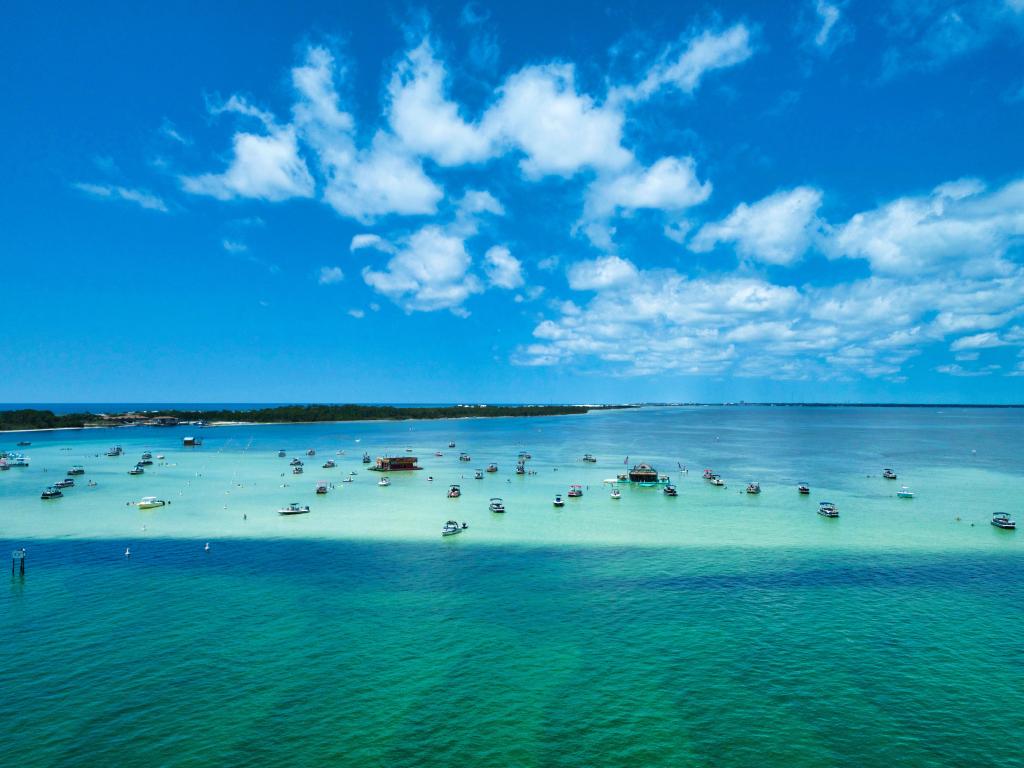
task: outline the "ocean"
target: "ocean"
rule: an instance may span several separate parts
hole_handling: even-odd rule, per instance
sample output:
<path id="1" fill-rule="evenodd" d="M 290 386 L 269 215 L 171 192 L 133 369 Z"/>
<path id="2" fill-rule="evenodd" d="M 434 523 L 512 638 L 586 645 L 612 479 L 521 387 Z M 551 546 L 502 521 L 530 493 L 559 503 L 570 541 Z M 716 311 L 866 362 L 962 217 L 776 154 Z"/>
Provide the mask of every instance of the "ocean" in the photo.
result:
<path id="1" fill-rule="evenodd" d="M 0 547 L 27 549 L 26 577 L 10 577 L 0 616 L 4 663 L 0 664 L 0 743 L 19 765 L 141 765 L 618 766 L 1021 765 L 1014 734 L 1024 719 L 1024 609 L 1021 535 L 989 526 L 993 511 L 1019 512 L 1024 413 L 1016 409 L 692 408 L 610 411 L 570 417 L 195 428 L 133 428 L 5 435 L 2 449 L 25 451 L 32 464 L 0 473 Z M 627 487 L 612 501 L 606 481 L 640 460 L 652 463 L 680 489 L 675 499 L 654 488 Z M 424 467 L 381 488 L 359 459 L 363 452 L 405 454 L 408 446 Z M 87 469 L 61 500 L 41 501 L 38 493 L 74 463 Z M 166 456 L 135 478 L 126 472 L 145 449 Z M 309 515 L 282 518 L 275 510 L 292 500 L 312 506 Z M 555 509 L 550 499 L 575 482 L 584 496 Z M 439 529 L 447 518 L 469 523 L 465 533 L 442 539 Z M 172 504 L 145 512 L 129 504 L 148 494 Z M 305 474 L 293 476 L 279 448 L 306 461 Z M 722 474 L 727 487 L 715 489 L 700 478 L 705 466 Z M 838 520 L 814 512 L 824 498 L 839 505 Z M 529 451 L 528 476 L 512 473 L 518 452 Z M 492 495 L 505 499 L 505 516 L 487 511 Z M 493 462 L 499 471 L 474 481 L 473 470 Z M 180 439 L 195 432 L 203 446 L 185 450 Z M 102 455 L 114 443 L 126 448 L 119 459 Z M 320 479 L 333 486 L 325 497 L 312 492 Z M 742 492 L 751 480 L 763 487 L 757 497 Z M 462 485 L 461 499 L 446 498 L 451 483 Z M 796 494 L 799 481 L 811 484 L 811 497 Z M 916 498 L 895 498 L 904 483 Z"/>

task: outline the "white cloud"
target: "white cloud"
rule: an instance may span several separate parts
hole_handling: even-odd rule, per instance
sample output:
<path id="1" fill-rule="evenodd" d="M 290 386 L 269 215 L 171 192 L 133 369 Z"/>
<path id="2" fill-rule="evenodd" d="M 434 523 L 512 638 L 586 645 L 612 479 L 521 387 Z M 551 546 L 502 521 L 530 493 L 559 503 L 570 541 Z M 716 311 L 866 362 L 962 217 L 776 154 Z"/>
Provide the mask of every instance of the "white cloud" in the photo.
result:
<path id="1" fill-rule="evenodd" d="M 385 252 L 394 252 L 394 246 L 390 243 L 386 241 L 379 235 L 371 233 L 364 233 L 353 236 L 350 243 L 350 252 L 355 252 L 359 250 L 370 248 Z"/>
<path id="2" fill-rule="evenodd" d="M 129 188 L 115 185 L 84 183 L 74 183 L 73 186 L 79 190 L 94 197 L 123 200 L 134 203 L 145 209 L 163 212 L 167 212 L 168 208 L 166 204 L 159 196 L 144 190 Z"/>
<path id="3" fill-rule="evenodd" d="M 945 270 L 952 264 L 959 264 L 962 272 L 993 276 L 1007 273 L 1010 265 L 1002 258 L 1014 240 L 1024 234 L 1024 180 L 1017 180 L 988 193 L 977 180 L 963 180 L 938 186 L 929 196 L 903 197 L 873 210 L 856 214 L 838 229 L 830 242 L 830 256 L 868 259 L 875 272 L 908 275 Z"/>
<path id="4" fill-rule="evenodd" d="M 825 47 L 828 43 L 830 34 L 840 18 L 840 9 L 836 5 L 828 3 L 824 0 L 816 0 L 815 10 L 821 21 L 821 25 L 815 36 L 814 41 L 815 45 L 820 48 Z"/>
<path id="5" fill-rule="evenodd" d="M 798 187 L 791 190 L 778 192 L 750 205 L 741 202 L 724 220 L 704 225 L 690 241 L 690 249 L 699 252 L 709 252 L 717 243 L 733 242 L 740 257 L 772 264 L 788 265 L 800 258 L 811 244 L 821 226 L 816 214 L 822 200 L 822 192 L 811 187 Z"/>
<path id="6" fill-rule="evenodd" d="M 567 274 L 570 288 L 581 291 L 598 290 L 634 279 L 638 276 L 638 271 L 633 263 L 614 255 L 610 255 L 587 261 L 577 262 L 570 267 Z"/>
<path id="7" fill-rule="evenodd" d="M 243 242 L 227 239 L 223 239 L 222 243 L 223 249 L 230 253 L 242 253 L 248 251 L 248 246 Z"/>
<path id="8" fill-rule="evenodd" d="M 999 334 L 992 332 L 986 332 L 956 339 L 950 346 L 950 350 L 956 352 L 964 350 L 980 349 L 1004 346 L 1008 343 L 1000 338 Z"/>
<path id="9" fill-rule="evenodd" d="M 354 318 L 361 319 L 365 317 L 365 311 L 361 309 L 356 308 L 352 308 L 347 311 L 348 314 Z"/>
<path id="10" fill-rule="evenodd" d="M 703 202 L 711 195 L 711 183 L 698 181 L 693 158 L 662 157 L 647 169 L 637 169 L 613 176 L 600 178 L 589 187 L 587 203 L 595 215 L 608 215 L 618 209 L 631 210 L 646 208 L 670 211 L 680 210 Z"/>
<path id="11" fill-rule="evenodd" d="M 499 100 L 486 114 L 483 121 L 483 131 L 526 155 L 519 164 L 527 178 L 536 179 L 546 175 L 571 176 L 582 168 L 615 169 L 627 166 L 633 154 L 622 146 L 623 113 L 614 108 L 598 106 L 590 96 L 576 92 L 574 67 L 568 63 L 528 67 L 509 77 L 501 88 Z"/>
<path id="12" fill-rule="evenodd" d="M 390 103 L 388 109 L 389 121 L 396 136 L 413 152 L 430 157 L 440 164 L 448 166 L 479 162 L 490 157 L 493 152 L 492 140 L 480 128 L 465 121 L 460 114 L 458 105 L 446 98 L 445 91 L 446 73 L 443 64 L 435 57 L 428 39 L 408 53 L 395 70 L 388 88 Z"/>
<path id="13" fill-rule="evenodd" d="M 321 285 L 329 285 L 339 283 L 345 278 L 342 269 L 337 266 L 322 266 L 319 271 L 318 282 Z"/>
<path id="14" fill-rule="evenodd" d="M 747 60 L 753 54 L 748 27 L 739 23 L 721 32 L 706 30 L 691 38 L 680 54 L 667 53 L 662 60 L 650 69 L 643 80 L 634 87 L 623 87 L 615 90 L 613 100 L 639 100 L 648 98 L 664 87 L 673 87 L 687 94 L 694 92 L 707 72 L 734 66 Z"/>
<path id="15" fill-rule="evenodd" d="M 506 289 L 514 289 L 523 285 L 522 265 L 519 259 L 513 256 L 507 247 L 501 246 L 492 246 L 486 253 L 484 258 L 485 264 L 485 270 L 489 283 L 493 286 Z"/>

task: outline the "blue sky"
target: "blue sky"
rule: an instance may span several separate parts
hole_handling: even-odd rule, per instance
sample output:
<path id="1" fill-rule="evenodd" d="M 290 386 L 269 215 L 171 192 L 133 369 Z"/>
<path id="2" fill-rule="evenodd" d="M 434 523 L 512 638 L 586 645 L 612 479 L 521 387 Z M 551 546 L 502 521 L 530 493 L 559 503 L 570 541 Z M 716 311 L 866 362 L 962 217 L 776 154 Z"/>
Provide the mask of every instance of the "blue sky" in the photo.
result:
<path id="1" fill-rule="evenodd" d="M 16 4 L 8 9 L 0 51 L 5 127 L 0 149 L 6 182 L 0 190 L 0 250 L 6 331 L 0 338 L 0 401 L 440 401 L 823 400 L 1021 402 L 1024 377 L 1024 1 L 876 3 L 803 0 L 791 3 L 508 3 L 246 5 Z"/>

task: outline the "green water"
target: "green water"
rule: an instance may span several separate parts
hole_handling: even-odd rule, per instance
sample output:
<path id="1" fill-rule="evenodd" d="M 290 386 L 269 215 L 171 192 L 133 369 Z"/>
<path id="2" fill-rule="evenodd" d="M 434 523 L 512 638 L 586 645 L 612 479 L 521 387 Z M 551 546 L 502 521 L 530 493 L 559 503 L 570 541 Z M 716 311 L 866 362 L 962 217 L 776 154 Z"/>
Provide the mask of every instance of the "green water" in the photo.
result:
<path id="1" fill-rule="evenodd" d="M 164 765 L 573 766 L 907 766 L 1022 765 L 1018 734 L 1024 724 L 1024 563 L 1019 535 L 988 526 L 991 509 L 1016 510 L 1024 436 L 1019 413 L 708 411 L 650 411 L 574 419 L 210 429 L 200 451 L 183 451 L 176 429 L 32 435 L 32 467 L 0 473 L 0 548 L 27 547 L 28 573 L 11 577 L 0 601 L 0 740 L 5 757 L 20 766 Z M 688 462 L 690 475 L 672 471 L 680 497 L 628 488 L 612 502 L 600 481 L 620 468 L 626 452 L 668 468 Z M 336 457 L 357 481 L 318 499 L 311 492 L 322 472 L 310 469 L 302 485 L 285 476 L 276 448 Z M 380 489 L 361 468 L 360 453 L 409 444 L 427 468 Z M 474 453 L 473 467 L 499 461 L 501 470 L 454 503 L 443 496 L 462 449 Z M 38 500 L 38 487 L 73 462 L 86 464 L 87 475 L 57 504 Z M 760 479 L 761 497 L 709 488 L 698 476 L 704 464 L 724 473 L 732 486 Z M 902 504 L 878 473 L 892 465 L 919 496 Z M 549 499 L 571 481 L 590 485 L 580 502 L 556 512 Z M 167 458 L 139 479 L 125 473 L 144 446 Z M 172 506 L 146 514 L 124 503 L 150 493 L 170 496 Z M 294 520 L 277 517 L 276 507 L 292 498 L 314 504 L 314 513 Z M 442 540 L 438 526 L 451 515 L 471 522 L 466 534 Z M 825 492 L 841 505 L 840 520 L 822 520 L 813 509 Z M 515 453 L 530 449 L 537 475 L 511 476 Z M 496 486 L 510 506 L 504 518 L 485 511 Z M 123 460 L 94 455 L 115 441 L 127 447 Z M 824 490 L 807 501 L 794 493 L 798 479 Z M 596 468 L 576 461 L 587 450 L 600 456 Z"/>

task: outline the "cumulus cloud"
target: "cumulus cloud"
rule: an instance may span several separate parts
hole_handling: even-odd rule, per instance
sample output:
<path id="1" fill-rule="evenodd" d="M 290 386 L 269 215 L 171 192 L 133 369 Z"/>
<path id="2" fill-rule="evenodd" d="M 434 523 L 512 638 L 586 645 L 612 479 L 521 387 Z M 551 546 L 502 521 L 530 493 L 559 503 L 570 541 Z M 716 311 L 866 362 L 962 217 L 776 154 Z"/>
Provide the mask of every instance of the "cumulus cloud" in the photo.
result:
<path id="1" fill-rule="evenodd" d="M 342 269 L 337 266 L 322 266 L 319 271 L 318 282 L 321 285 L 329 285 L 339 283 L 345 278 Z"/>
<path id="2" fill-rule="evenodd" d="M 485 270 L 489 283 L 493 286 L 506 289 L 514 289 L 523 285 L 522 264 L 519 259 L 513 256 L 506 246 L 492 246 L 486 253 L 484 258 Z"/>
<path id="3" fill-rule="evenodd" d="M 798 187 L 791 190 L 778 192 L 752 204 L 741 203 L 723 220 L 703 225 L 689 244 L 690 249 L 699 252 L 708 252 L 718 243 L 733 243 L 738 254 L 744 258 L 772 264 L 787 265 L 797 261 L 806 251 L 822 226 L 816 215 L 822 201 L 822 192 L 811 187 Z"/>
<path id="4" fill-rule="evenodd" d="M 372 233 L 364 233 L 353 236 L 350 243 L 350 252 L 356 252 L 356 251 L 369 248 L 386 252 L 394 252 L 394 247 L 380 236 Z"/>
<path id="5" fill-rule="evenodd" d="M 125 187 L 117 185 L 86 183 L 80 182 L 73 185 L 76 189 L 93 197 L 131 202 L 145 209 L 163 212 L 167 212 L 168 208 L 165 202 L 159 196 L 144 190 Z"/>
<path id="6" fill-rule="evenodd" d="M 586 261 L 578 262 L 570 267 L 567 273 L 570 289 L 582 291 L 597 290 L 609 287 L 635 278 L 639 272 L 632 262 L 613 255 Z"/>
<path id="7" fill-rule="evenodd" d="M 365 311 L 361 309 L 355 308 L 351 308 L 347 312 L 350 316 L 357 319 L 361 319 L 365 317 Z"/>
<path id="8" fill-rule="evenodd" d="M 965 350 L 981 349 L 997 347 L 1006 345 L 1008 343 L 1000 338 L 999 334 L 992 332 L 984 332 L 956 339 L 950 346 L 950 350 L 954 352 Z"/>

